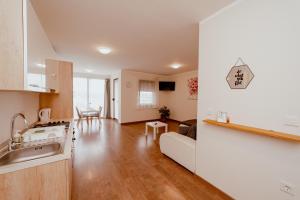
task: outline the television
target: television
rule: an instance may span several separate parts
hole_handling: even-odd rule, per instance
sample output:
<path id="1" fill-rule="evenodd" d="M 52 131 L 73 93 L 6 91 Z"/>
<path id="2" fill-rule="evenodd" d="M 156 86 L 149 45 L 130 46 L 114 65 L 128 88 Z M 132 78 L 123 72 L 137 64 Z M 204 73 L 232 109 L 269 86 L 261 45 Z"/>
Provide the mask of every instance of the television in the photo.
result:
<path id="1" fill-rule="evenodd" d="M 159 90 L 162 91 L 174 91 L 175 89 L 175 82 L 160 81 L 159 84 Z"/>

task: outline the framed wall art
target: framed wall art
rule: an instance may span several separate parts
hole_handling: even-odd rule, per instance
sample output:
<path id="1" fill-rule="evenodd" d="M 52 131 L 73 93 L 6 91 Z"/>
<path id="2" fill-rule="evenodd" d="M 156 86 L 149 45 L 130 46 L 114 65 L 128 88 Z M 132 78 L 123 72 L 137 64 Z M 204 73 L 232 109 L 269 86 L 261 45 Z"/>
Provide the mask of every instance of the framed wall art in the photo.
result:
<path id="1" fill-rule="evenodd" d="M 192 100 L 197 100 L 198 94 L 198 77 L 194 77 L 187 80 L 188 84 L 187 82 L 189 96 L 188 98 Z"/>
<path id="2" fill-rule="evenodd" d="M 231 89 L 246 89 L 254 77 L 254 75 L 248 65 L 244 63 L 242 59 L 240 58 L 239 57 L 235 65 L 233 66 L 228 74 L 226 79 Z"/>

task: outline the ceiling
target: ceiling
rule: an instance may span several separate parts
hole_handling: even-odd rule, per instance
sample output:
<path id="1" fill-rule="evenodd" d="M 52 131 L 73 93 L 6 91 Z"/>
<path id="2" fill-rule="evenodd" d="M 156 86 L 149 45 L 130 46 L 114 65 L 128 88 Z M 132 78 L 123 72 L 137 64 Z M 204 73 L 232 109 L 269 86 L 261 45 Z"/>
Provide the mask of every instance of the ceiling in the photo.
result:
<path id="1" fill-rule="evenodd" d="M 220 9 L 233 2 L 233 0 L 50 0 L 31 0 L 34 7 L 47 34 L 51 43 L 59 56 L 64 59 L 73 61 L 75 64 L 75 71 L 83 72 L 87 69 L 93 70 L 93 73 L 105 74 L 109 74 L 121 69 L 128 69 L 159 74 L 172 74 L 197 69 L 198 64 L 198 22 Z M 109 47 L 113 50 L 111 54 L 105 55 L 100 54 L 96 49 L 101 46 Z M 184 65 L 179 69 L 173 69 L 168 66 L 173 63 L 180 63 Z"/>

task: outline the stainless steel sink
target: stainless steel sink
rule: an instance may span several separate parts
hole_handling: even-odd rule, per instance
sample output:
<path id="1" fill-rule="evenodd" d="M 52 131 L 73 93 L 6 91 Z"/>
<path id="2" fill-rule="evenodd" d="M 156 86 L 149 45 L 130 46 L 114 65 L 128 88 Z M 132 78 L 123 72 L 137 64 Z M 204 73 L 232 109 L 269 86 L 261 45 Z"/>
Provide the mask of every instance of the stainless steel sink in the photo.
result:
<path id="1" fill-rule="evenodd" d="M 55 142 L 53 143 L 45 144 L 41 145 L 23 148 L 18 149 L 6 152 L 1 158 L 0 156 L 0 166 L 10 164 L 26 161 L 40 158 L 47 157 L 59 154 L 61 154 L 63 150 L 61 143 Z"/>

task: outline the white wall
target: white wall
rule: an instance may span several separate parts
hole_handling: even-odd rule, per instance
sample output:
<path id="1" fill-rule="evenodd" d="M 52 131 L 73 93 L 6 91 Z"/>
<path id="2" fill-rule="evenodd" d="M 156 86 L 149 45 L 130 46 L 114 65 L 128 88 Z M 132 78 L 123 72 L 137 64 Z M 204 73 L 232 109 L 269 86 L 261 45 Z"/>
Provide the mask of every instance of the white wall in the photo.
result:
<path id="1" fill-rule="evenodd" d="M 296 0 L 285 1 L 275 0 L 242 0 L 215 16 L 200 24 L 199 57 L 199 85 L 200 89 L 198 107 L 197 165 L 197 174 L 216 186 L 236 199 L 249 200 L 267 200 L 300 199 L 300 144 L 270 138 L 226 129 L 203 124 L 201 120 L 210 112 L 219 110 L 226 111 L 230 114 L 233 122 L 300 135 L 299 127 L 286 126 L 286 117 L 293 116 L 300 119 L 300 86 L 299 82 L 300 66 L 299 54 L 300 50 L 300 1 Z M 255 76 L 252 82 L 246 90 L 231 90 L 225 79 L 228 72 L 239 56 L 249 65 Z M 294 186 L 295 197 L 292 197 L 280 191 L 280 181 L 286 181 Z"/>
<path id="2" fill-rule="evenodd" d="M 0 136 L 0 143 L 4 142 L 5 141 L 10 138 L 10 129 L 11 119 L 14 114 L 19 112 L 24 113 L 30 124 L 36 121 L 37 121 L 37 114 L 39 106 L 39 98 L 38 93 L 34 93 L 8 92 L 0 91 L 0 129 L 1 127 Z M 21 120 L 17 120 L 16 126 L 17 130 L 21 128 L 22 128 L 23 125 Z"/>
<path id="3" fill-rule="evenodd" d="M 84 73 L 74 72 L 73 75 L 75 77 L 80 77 L 89 78 L 94 79 L 92 78 L 97 79 L 101 79 L 106 80 L 104 79 L 109 79 L 112 77 L 109 75 L 96 74 L 90 73 Z"/>
<path id="4" fill-rule="evenodd" d="M 122 70 L 121 92 L 121 108 L 122 106 L 121 115 L 121 123 L 134 122 L 138 121 L 151 120 L 160 118 L 157 108 L 145 108 L 147 109 L 138 108 L 138 86 L 139 80 L 169 81 L 176 81 L 176 86 L 175 91 L 158 91 L 158 99 L 159 103 L 158 107 L 165 106 L 169 107 L 171 113 L 170 118 L 176 120 L 181 121 L 196 118 L 197 108 L 197 100 L 191 100 L 189 99 L 187 83 L 188 79 L 197 76 L 197 71 L 191 71 L 170 76 L 166 75 L 160 75 L 141 72 L 132 71 L 128 70 Z"/>
<path id="5" fill-rule="evenodd" d="M 133 122 L 138 121 L 158 119 L 159 117 L 158 109 L 150 108 L 143 109 L 138 107 L 138 86 L 139 80 L 151 80 L 158 81 L 164 78 L 165 76 L 154 74 L 139 72 L 134 71 L 122 70 L 121 79 L 121 123 Z M 166 105 L 166 100 L 165 96 L 167 93 L 159 92 L 159 105 Z"/>
<path id="6" fill-rule="evenodd" d="M 195 99 L 193 100 L 189 98 L 188 84 L 188 80 L 191 78 L 197 77 L 198 75 L 198 70 L 193 70 L 195 71 L 191 71 L 174 75 L 170 76 L 171 80 L 176 82 L 175 91 L 167 92 L 169 93 L 167 97 L 167 105 L 170 109 L 170 114 L 171 112 L 170 118 L 178 121 L 182 121 L 191 119 L 195 119 L 197 116 L 197 100 Z"/>

